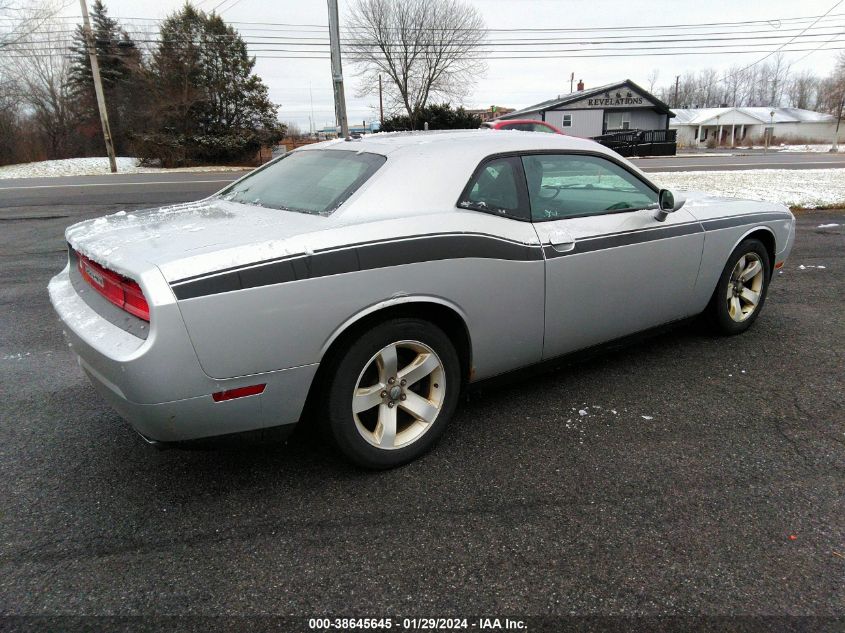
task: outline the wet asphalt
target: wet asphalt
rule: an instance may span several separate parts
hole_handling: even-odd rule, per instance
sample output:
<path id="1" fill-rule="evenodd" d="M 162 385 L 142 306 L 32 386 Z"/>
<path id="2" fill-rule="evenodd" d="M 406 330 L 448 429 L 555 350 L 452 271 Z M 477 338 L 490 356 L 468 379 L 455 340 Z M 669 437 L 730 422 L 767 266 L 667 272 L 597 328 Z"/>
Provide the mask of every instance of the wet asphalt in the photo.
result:
<path id="1" fill-rule="evenodd" d="M 394 617 L 429 615 L 706 615 L 845 616 L 845 392 L 845 211 L 802 213 L 794 253 L 773 284 L 762 316 L 747 334 L 729 339 L 712 337 L 693 322 L 560 369 L 474 390 L 462 405 L 437 449 L 419 461 L 388 473 L 362 472 L 342 461 L 311 432 L 298 433 L 284 443 L 224 445 L 201 451 L 159 451 L 146 445 L 93 391 L 68 351 L 47 297 L 46 283 L 64 264 L 63 228 L 72 221 L 138 205 L 101 195 L 95 204 L 44 196 L 0 207 L 0 614 L 151 615 L 325 614 Z M 155 201 L 187 199 L 196 193 L 166 190 Z"/>

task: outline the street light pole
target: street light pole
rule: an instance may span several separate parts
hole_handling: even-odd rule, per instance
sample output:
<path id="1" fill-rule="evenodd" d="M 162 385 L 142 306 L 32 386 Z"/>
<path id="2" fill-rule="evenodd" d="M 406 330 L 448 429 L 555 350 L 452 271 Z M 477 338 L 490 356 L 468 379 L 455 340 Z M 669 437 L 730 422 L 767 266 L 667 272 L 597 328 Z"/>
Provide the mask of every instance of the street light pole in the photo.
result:
<path id="1" fill-rule="evenodd" d="M 337 122 L 341 129 L 341 135 L 344 139 L 349 137 L 343 81 L 339 30 L 338 7 L 337 0 L 328 0 L 331 64 L 336 116 Z"/>
<path id="2" fill-rule="evenodd" d="M 770 125 L 768 129 L 765 134 L 765 144 L 764 153 L 768 151 L 771 139 L 773 135 L 774 130 L 773 125 L 773 118 L 775 113 L 773 109 L 770 113 Z"/>
<path id="3" fill-rule="evenodd" d="M 87 7 L 85 0 L 80 0 L 83 22 L 83 29 L 91 66 L 95 92 L 102 128 L 108 156 L 111 173 L 117 173 L 117 168 L 115 155 L 103 90 L 96 51 Z"/>

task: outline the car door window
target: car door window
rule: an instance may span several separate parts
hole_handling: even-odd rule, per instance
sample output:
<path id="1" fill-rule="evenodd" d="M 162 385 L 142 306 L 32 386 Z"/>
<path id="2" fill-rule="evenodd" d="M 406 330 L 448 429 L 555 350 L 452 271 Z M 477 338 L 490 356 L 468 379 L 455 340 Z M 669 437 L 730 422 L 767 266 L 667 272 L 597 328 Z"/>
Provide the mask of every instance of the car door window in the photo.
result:
<path id="1" fill-rule="evenodd" d="M 542 221 L 641 209 L 656 205 L 658 198 L 657 192 L 627 170 L 611 161 L 600 157 L 587 155 L 529 155 L 522 158 L 528 190 L 532 221 Z"/>
<path id="2" fill-rule="evenodd" d="M 505 157 L 490 160 L 477 170 L 473 178 L 464 191 L 458 204 L 461 208 L 472 209 L 522 219 L 527 219 L 527 211 L 521 201 L 519 181 L 522 177 L 519 159 L 512 157 Z"/>

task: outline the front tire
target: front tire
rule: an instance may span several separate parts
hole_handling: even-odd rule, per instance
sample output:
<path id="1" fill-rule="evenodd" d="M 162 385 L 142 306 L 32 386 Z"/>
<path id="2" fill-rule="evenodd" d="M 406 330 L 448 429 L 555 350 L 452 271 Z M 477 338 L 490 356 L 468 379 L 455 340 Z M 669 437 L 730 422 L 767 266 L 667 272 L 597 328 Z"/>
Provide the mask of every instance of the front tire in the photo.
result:
<path id="1" fill-rule="evenodd" d="M 715 329 L 722 334 L 733 335 L 741 333 L 750 328 L 762 309 L 770 281 L 771 271 L 770 259 L 766 247 L 758 240 L 753 238 L 742 241 L 728 259 L 707 309 L 708 316 Z"/>
<path id="2" fill-rule="evenodd" d="M 452 342 L 441 329 L 426 321 L 409 318 L 387 320 L 364 333 L 336 358 L 338 362 L 324 392 L 323 421 L 330 437 L 342 453 L 357 465 L 373 469 L 388 469 L 408 462 L 429 451 L 442 434 L 456 407 L 461 386 L 459 358 Z"/>

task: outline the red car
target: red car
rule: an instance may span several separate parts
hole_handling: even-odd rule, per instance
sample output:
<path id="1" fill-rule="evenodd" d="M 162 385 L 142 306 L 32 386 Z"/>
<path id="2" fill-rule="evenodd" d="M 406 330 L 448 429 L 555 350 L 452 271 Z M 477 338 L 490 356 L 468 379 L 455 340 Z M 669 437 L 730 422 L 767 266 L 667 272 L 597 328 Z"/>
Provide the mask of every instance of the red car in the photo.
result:
<path id="1" fill-rule="evenodd" d="M 531 119 L 513 119 L 511 120 L 496 120 L 482 123 L 481 128 L 487 128 L 501 130 L 513 130 L 565 134 L 561 130 L 550 124 L 545 122 Z"/>

